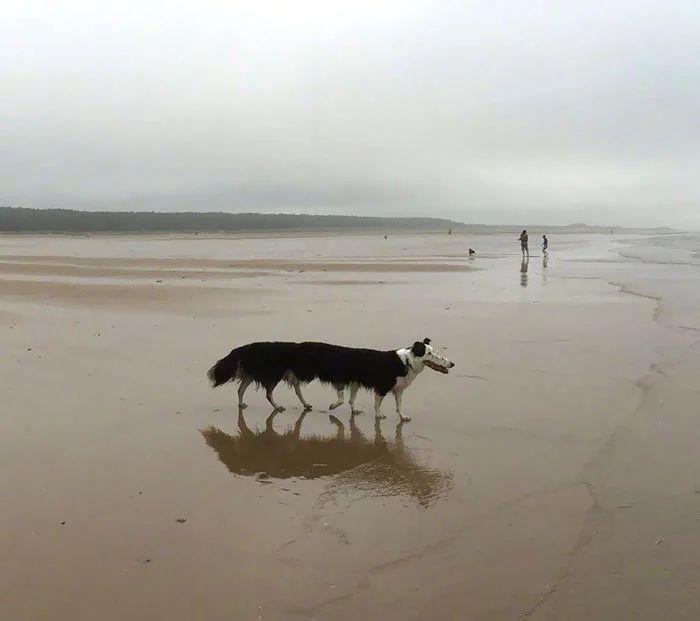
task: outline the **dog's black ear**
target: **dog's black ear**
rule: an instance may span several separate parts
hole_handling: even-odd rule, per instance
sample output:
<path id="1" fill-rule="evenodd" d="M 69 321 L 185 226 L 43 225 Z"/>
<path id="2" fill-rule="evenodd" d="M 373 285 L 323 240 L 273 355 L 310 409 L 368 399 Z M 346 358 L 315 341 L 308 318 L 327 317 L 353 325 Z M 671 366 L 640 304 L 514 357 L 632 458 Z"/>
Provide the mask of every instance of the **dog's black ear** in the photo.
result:
<path id="1" fill-rule="evenodd" d="M 423 341 L 424 344 L 426 345 L 430 345 L 431 341 L 431 339 L 426 337 Z"/>
<path id="2" fill-rule="evenodd" d="M 416 341 L 412 346 L 411 351 L 415 357 L 421 357 L 425 355 L 426 351 L 426 344 Z"/>

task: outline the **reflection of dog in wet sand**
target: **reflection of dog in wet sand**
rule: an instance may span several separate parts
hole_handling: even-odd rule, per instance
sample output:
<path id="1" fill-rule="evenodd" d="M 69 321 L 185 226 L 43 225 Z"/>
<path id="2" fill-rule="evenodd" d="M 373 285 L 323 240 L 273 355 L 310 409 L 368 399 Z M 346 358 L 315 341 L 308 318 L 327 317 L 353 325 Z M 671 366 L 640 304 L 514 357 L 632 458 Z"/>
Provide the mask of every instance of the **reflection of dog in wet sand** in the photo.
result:
<path id="1" fill-rule="evenodd" d="M 283 479 L 297 477 L 310 479 L 321 477 L 334 476 L 323 493 L 324 497 L 360 489 L 365 493 L 380 496 L 406 495 L 412 497 L 423 507 L 430 505 L 452 488 L 453 479 L 451 474 L 418 463 L 403 443 L 402 431 L 403 421 L 397 425 L 395 440 L 386 441 L 382 435 L 379 420 L 375 420 L 375 436 L 370 440 L 362 434 L 351 416 L 348 436 L 343 424 L 334 415 L 329 417 L 337 432 L 327 438 L 316 435 L 301 437 L 301 427 L 308 410 L 304 411 L 291 429 L 283 433 L 275 432 L 272 421 L 279 410 L 274 410 L 267 419 L 265 430 L 258 432 L 251 431 L 243 415 L 243 410 L 239 410 L 239 436 L 230 435 L 212 426 L 201 431 L 206 442 L 217 454 L 219 459 L 232 474 L 248 476 L 266 476 Z"/>
<path id="2" fill-rule="evenodd" d="M 252 382 L 265 388 L 267 399 L 276 410 L 284 410 L 274 401 L 273 391 L 279 382 L 285 380 L 294 390 L 305 409 L 312 409 L 302 395 L 301 386 L 317 379 L 324 383 L 333 385 L 337 392 L 337 400 L 329 406 L 332 410 L 343 404 L 345 387 L 349 388 L 349 404 L 354 415 L 360 412 L 355 407 L 356 392 L 361 388 L 373 391 L 375 396 L 375 417 L 382 418 L 380 408 L 384 397 L 390 392 L 395 396 L 396 410 L 402 420 L 411 420 L 401 414 L 401 401 L 403 392 L 426 366 L 432 369 L 446 374 L 455 364 L 449 360 L 436 354 L 427 337 L 421 342 L 415 342 L 411 347 L 390 351 L 384 351 L 345 347 L 323 343 L 257 342 L 234 349 L 209 370 L 208 376 L 214 388 L 229 381 L 239 380 L 239 407 L 246 407 L 243 398 L 246 390 Z"/>

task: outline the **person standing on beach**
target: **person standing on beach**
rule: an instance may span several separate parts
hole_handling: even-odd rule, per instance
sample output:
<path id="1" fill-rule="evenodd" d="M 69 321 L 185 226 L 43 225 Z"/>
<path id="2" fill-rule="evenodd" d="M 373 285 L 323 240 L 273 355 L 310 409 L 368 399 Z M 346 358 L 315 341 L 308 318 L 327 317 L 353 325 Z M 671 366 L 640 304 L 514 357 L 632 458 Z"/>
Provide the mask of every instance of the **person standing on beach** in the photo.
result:
<path id="1" fill-rule="evenodd" d="M 521 249 L 523 256 L 527 255 L 529 258 L 528 235 L 527 231 L 528 230 L 524 229 L 521 234 L 519 238 L 521 245 Z"/>
<path id="2" fill-rule="evenodd" d="M 546 235 L 543 235 L 542 250 L 544 257 L 548 257 L 548 240 Z"/>

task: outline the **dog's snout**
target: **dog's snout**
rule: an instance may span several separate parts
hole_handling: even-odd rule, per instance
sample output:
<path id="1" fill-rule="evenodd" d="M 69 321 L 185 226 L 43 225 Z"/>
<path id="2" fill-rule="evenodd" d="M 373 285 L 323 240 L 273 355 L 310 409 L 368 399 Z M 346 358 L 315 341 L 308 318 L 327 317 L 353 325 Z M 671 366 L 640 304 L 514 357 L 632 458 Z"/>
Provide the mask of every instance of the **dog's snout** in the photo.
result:
<path id="1" fill-rule="evenodd" d="M 455 363 L 451 361 L 450 362 L 448 366 L 448 368 L 453 368 L 455 365 Z"/>

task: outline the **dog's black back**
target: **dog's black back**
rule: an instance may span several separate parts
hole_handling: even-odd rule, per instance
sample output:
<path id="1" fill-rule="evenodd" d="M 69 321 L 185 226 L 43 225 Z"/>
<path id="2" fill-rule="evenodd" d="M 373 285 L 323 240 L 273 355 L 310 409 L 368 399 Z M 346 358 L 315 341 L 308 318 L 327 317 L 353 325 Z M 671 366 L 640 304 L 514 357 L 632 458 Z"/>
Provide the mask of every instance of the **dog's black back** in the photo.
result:
<path id="1" fill-rule="evenodd" d="M 344 386 L 354 383 L 383 395 L 389 392 L 399 377 L 407 375 L 407 369 L 395 351 L 382 351 L 359 348 L 352 348 L 316 342 L 306 342 L 299 345 L 301 354 L 297 362 L 298 366 L 292 370 L 297 378 L 304 382 L 308 382 L 317 379 L 322 382 L 340 386 Z"/>

